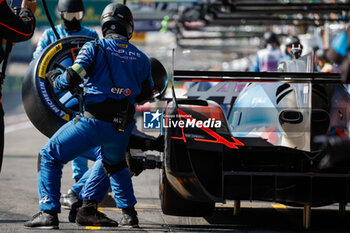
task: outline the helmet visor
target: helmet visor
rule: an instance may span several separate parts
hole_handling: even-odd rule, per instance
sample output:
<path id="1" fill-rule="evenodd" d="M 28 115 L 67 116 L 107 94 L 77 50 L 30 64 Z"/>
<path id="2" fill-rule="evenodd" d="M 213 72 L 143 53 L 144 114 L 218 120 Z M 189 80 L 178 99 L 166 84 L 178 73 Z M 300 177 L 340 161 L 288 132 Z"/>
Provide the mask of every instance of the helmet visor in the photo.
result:
<path id="1" fill-rule="evenodd" d="M 84 15 L 84 11 L 79 11 L 77 12 L 62 12 L 62 15 L 63 19 L 68 20 L 66 21 L 71 21 L 75 18 L 77 20 L 82 20 L 82 19 Z"/>

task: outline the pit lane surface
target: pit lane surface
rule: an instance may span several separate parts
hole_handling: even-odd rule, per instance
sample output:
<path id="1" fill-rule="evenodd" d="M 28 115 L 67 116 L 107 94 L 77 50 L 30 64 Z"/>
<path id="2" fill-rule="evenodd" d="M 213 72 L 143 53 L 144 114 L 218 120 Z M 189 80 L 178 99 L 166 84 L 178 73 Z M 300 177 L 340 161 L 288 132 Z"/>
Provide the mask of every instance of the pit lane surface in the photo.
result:
<path id="1" fill-rule="evenodd" d="M 292 208 L 277 203 L 255 202 L 241 202 L 242 207 L 240 215 L 233 217 L 233 201 L 218 205 L 213 216 L 205 218 L 183 217 L 167 216 L 162 213 L 158 196 L 158 170 L 148 170 L 133 179 L 135 192 L 138 202 L 136 206 L 139 215 L 140 229 L 85 227 L 68 222 L 68 210 L 63 209 L 59 217 L 60 221 L 59 232 L 113 232 L 117 231 L 126 232 L 303 232 L 302 225 L 302 208 Z M 25 229 L 22 224 L 38 211 L 38 204 L 36 178 L 36 167 L 38 150 L 45 144 L 47 139 L 34 128 L 20 109 L 6 118 L 5 153 L 2 171 L 0 175 L 0 232 L 12 233 L 17 232 L 48 232 L 35 229 Z M 350 214 L 346 213 L 343 217 L 339 217 L 337 204 L 323 208 L 312 208 L 312 227 L 311 232 L 350 232 Z M 70 163 L 64 167 L 62 182 L 62 193 L 66 192 L 72 184 Z M 121 218 L 121 212 L 110 204 L 99 209 L 118 222 Z"/>

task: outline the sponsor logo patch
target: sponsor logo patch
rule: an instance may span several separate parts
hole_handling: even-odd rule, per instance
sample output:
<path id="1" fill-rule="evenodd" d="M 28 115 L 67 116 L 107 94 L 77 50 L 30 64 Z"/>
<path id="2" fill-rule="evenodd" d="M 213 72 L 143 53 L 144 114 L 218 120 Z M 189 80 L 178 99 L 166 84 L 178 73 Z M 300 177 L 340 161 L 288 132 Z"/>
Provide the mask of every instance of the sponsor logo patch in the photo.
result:
<path id="1" fill-rule="evenodd" d="M 113 87 L 112 89 L 111 87 L 111 92 L 114 94 L 120 95 L 122 94 L 126 96 L 129 96 L 131 94 L 131 90 L 128 88 L 119 88 Z"/>

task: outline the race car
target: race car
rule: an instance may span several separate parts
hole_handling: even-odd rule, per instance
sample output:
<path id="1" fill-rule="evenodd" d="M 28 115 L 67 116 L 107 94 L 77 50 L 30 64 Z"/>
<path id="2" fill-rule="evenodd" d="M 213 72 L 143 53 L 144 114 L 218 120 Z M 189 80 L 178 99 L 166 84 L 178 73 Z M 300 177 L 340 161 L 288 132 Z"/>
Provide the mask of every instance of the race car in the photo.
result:
<path id="1" fill-rule="evenodd" d="M 174 96 L 174 101 L 169 103 L 163 117 L 165 139 L 164 168 L 161 172 L 160 198 L 163 212 L 170 215 L 189 216 L 206 216 L 212 214 L 216 202 L 224 202 L 228 200 L 234 200 L 238 208 L 240 200 L 256 200 L 277 202 L 292 206 L 304 206 L 304 227 L 308 228 L 310 224 L 310 208 L 314 206 L 322 206 L 340 202 L 340 209 L 344 209 L 349 197 L 349 165 L 340 166 L 327 170 L 320 169 L 319 164 L 325 153 L 321 144 L 314 143 L 318 135 L 348 136 L 349 106 L 350 96 L 340 81 L 339 74 L 268 72 L 259 73 L 247 72 L 226 72 L 174 70 L 174 81 L 191 82 L 218 82 L 219 88 L 214 85 L 212 89 L 225 92 L 231 97 L 233 92 L 238 94 L 228 107 L 210 100 L 198 98 L 179 99 Z M 237 84 L 246 83 L 244 88 L 237 93 Z M 232 89 L 222 89 L 225 85 Z M 212 92 L 211 88 L 205 92 Z"/>
<path id="2" fill-rule="evenodd" d="M 319 135 L 335 135 L 348 136 L 349 105 L 349 95 L 341 83 L 339 74 L 268 72 L 260 73 L 236 72 L 193 71 L 173 70 L 174 81 L 192 82 L 192 89 L 188 91 L 187 98 L 179 99 L 174 93 L 163 114 L 163 130 L 165 137 L 165 150 L 160 163 L 149 167 L 160 167 L 160 190 L 161 207 L 164 214 L 183 216 L 208 216 L 214 211 L 215 203 L 233 199 L 238 206 L 239 200 L 257 200 L 278 202 L 294 206 L 302 206 L 306 209 L 304 218 L 308 220 L 311 206 L 321 206 L 339 202 L 344 209 L 349 197 L 349 166 L 341 166 L 322 171 L 318 166 L 325 153 L 321 145 L 315 143 L 314 138 Z M 57 68 L 64 69 L 72 64 L 81 46 L 92 38 L 84 37 L 69 37 L 60 40 L 46 48 L 37 60 L 33 61 L 23 83 L 22 95 L 25 111 L 35 127 L 49 138 L 59 127 L 79 113 L 81 109 L 80 93 L 57 92 L 44 77 L 47 72 Z M 199 91 L 193 91 L 193 87 L 202 88 L 199 83 L 216 82 Z"/>

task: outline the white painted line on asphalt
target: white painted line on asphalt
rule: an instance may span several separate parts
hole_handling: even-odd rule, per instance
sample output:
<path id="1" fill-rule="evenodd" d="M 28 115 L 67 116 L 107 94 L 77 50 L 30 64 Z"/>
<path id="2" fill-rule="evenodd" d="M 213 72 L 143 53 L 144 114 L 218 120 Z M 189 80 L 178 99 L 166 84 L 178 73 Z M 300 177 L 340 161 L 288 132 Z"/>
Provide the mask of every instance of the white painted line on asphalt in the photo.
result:
<path id="1" fill-rule="evenodd" d="M 25 121 L 27 122 L 21 122 L 19 123 L 6 126 L 5 127 L 5 134 L 10 133 L 15 131 L 29 128 L 33 127 L 32 123 L 29 121 Z"/>
<path id="2" fill-rule="evenodd" d="M 25 113 L 20 113 L 22 114 L 6 115 L 6 113 L 4 119 L 5 125 L 14 124 L 20 122 L 29 121 L 29 119 Z"/>
<path id="3" fill-rule="evenodd" d="M 4 121 L 5 129 L 5 134 L 20 130 L 29 128 L 34 127 L 33 125 L 28 118 L 26 114 L 22 113 L 24 114 L 19 114 L 7 116 L 5 115 Z"/>

